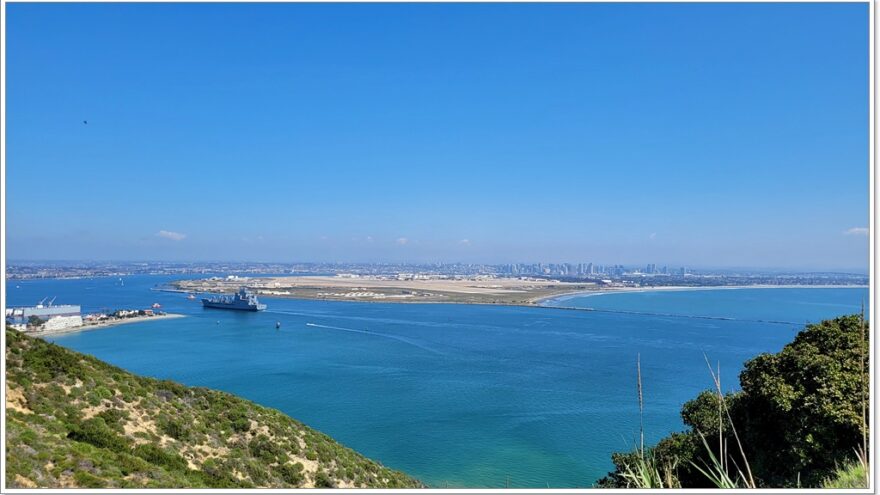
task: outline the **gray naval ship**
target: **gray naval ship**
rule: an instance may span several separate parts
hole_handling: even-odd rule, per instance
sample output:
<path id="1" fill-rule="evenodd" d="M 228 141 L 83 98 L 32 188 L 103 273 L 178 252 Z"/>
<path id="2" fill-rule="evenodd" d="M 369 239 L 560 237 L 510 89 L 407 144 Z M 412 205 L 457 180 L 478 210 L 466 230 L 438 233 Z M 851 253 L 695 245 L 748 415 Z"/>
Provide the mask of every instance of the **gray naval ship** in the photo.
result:
<path id="1" fill-rule="evenodd" d="M 259 303 L 256 296 L 248 291 L 246 288 L 242 287 L 237 293 L 231 296 L 225 296 L 221 295 L 202 299 L 203 307 L 208 308 L 225 309 L 247 311 L 261 311 L 266 309 L 267 305 Z"/>

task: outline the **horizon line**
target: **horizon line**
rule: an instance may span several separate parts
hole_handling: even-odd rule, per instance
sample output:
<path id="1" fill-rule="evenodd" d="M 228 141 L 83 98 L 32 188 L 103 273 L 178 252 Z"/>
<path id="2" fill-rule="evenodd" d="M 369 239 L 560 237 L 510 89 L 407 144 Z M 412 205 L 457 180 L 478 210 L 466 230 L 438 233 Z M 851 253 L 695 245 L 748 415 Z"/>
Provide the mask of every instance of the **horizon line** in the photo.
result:
<path id="1" fill-rule="evenodd" d="M 701 264 L 691 265 L 678 263 L 634 262 L 595 262 L 583 261 L 579 262 L 563 261 L 521 261 L 511 262 L 422 261 L 345 261 L 341 260 L 331 261 L 304 260 L 292 261 L 216 259 L 212 260 L 136 259 L 6 259 L 7 267 L 19 263 L 168 263 L 191 264 L 223 263 L 236 264 L 269 264 L 292 265 L 300 264 L 357 265 L 470 265 L 501 266 L 515 264 L 529 265 L 540 264 L 549 265 L 593 263 L 593 265 L 610 266 L 639 267 L 649 264 L 662 266 L 703 270 L 753 270 L 804 273 L 852 273 L 869 276 L 869 267 L 860 268 L 854 267 L 818 267 L 814 268 L 802 267 L 758 266 L 736 265 L 711 265 Z"/>

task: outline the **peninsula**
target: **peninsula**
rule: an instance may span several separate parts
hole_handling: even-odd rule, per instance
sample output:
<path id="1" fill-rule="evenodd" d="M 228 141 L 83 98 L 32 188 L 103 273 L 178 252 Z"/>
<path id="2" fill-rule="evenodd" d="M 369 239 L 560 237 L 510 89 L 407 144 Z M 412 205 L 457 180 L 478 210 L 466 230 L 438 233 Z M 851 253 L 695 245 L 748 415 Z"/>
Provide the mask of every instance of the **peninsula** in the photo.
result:
<path id="1" fill-rule="evenodd" d="M 168 319 L 181 318 L 186 315 L 171 313 L 163 313 L 161 314 L 132 316 L 124 318 L 108 318 L 104 319 L 84 320 L 83 325 L 76 327 L 67 327 L 55 329 L 38 329 L 34 331 L 28 331 L 27 334 L 38 337 L 94 330 L 127 324 Z"/>
<path id="2" fill-rule="evenodd" d="M 833 283 L 824 284 L 782 283 L 755 283 L 696 285 L 660 285 L 642 284 L 626 280 L 585 280 L 575 281 L 527 277 L 503 277 L 491 275 L 475 275 L 437 276 L 416 274 L 378 275 L 338 274 L 334 276 L 234 276 L 181 280 L 170 283 L 168 287 L 160 290 L 188 293 L 210 293 L 231 294 L 244 287 L 261 296 L 302 299 L 372 302 L 483 304 L 533 306 L 543 305 L 548 301 L 563 296 L 586 293 L 757 288 L 797 288 L 856 287 L 860 285 Z"/>
<path id="3" fill-rule="evenodd" d="M 594 282 L 571 282 L 523 277 L 519 278 L 508 278 L 485 276 L 434 278 L 411 276 L 347 276 L 343 274 L 334 276 L 230 277 L 178 281 L 171 284 L 171 290 L 192 293 L 233 293 L 243 285 L 260 295 L 289 298 L 379 302 L 532 305 L 543 299 L 573 292 L 595 290 L 600 286 Z"/>

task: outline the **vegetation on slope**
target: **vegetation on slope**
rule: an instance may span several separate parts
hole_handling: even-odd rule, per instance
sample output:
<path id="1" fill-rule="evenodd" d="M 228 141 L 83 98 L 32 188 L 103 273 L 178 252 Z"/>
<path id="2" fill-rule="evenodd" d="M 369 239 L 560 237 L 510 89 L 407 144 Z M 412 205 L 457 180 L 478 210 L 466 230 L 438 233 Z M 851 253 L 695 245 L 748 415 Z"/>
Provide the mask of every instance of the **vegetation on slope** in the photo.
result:
<path id="1" fill-rule="evenodd" d="M 636 451 L 611 455 L 616 469 L 598 482 L 600 487 L 635 487 L 647 484 L 691 488 L 703 488 L 731 485 L 743 487 L 812 487 L 858 484 L 860 468 L 863 475 L 865 464 L 857 459 L 867 449 L 868 399 L 868 327 L 857 314 L 809 325 L 777 354 L 762 354 L 746 362 L 740 377 L 741 391 L 721 395 L 716 391 L 705 391 L 684 405 L 681 412 L 683 421 L 689 429 L 666 437 L 645 452 Z M 866 479 L 862 475 L 860 487 L 866 486 Z"/>
<path id="2" fill-rule="evenodd" d="M 7 329 L 6 450 L 6 482 L 8 487 L 246 487 L 421 487 L 418 481 L 368 459 L 279 412 L 219 391 L 137 376 L 98 360 Z"/>
<path id="3" fill-rule="evenodd" d="M 822 488 L 835 489 L 847 489 L 868 488 L 866 481 L 870 475 L 869 465 L 865 456 L 860 453 L 857 460 L 847 462 L 845 465 L 839 468 L 827 479 L 822 484 Z"/>

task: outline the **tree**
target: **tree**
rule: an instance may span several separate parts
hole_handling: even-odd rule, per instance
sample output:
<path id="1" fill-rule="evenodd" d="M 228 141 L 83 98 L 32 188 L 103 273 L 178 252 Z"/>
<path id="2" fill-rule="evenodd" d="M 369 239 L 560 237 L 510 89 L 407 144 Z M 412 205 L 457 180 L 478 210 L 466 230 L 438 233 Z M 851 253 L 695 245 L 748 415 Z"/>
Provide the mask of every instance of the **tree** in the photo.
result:
<path id="1" fill-rule="evenodd" d="M 777 354 L 762 354 L 746 362 L 740 375 L 741 391 L 724 397 L 732 422 L 742 441 L 745 456 L 759 486 L 771 487 L 819 486 L 836 468 L 852 460 L 867 431 L 868 412 L 866 402 L 868 395 L 868 329 L 859 315 L 850 315 L 808 326 Z M 710 463 L 707 446 L 718 456 L 720 419 L 720 443 L 727 443 L 728 463 L 732 471 L 743 468 L 744 461 L 737 448 L 730 448 L 735 442 L 727 415 L 719 413 L 719 398 L 716 392 L 704 391 L 682 407 L 682 419 L 689 430 L 666 437 L 649 451 L 658 464 L 677 466 L 675 475 L 683 488 L 704 488 L 712 485 L 694 466 L 706 466 Z M 616 469 L 597 483 L 605 487 L 624 486 L 622 474 L 636 458 L 638 452 L 612 454 Z"/>
<path id="2" fill-rule="evenodd" d="M 862 442 L 863 428 L 867 428 L 867 408 L 863 408 L 863 397 L 867 397 L 868 367 L 861 360 L 861 354 L 868 355 L 867 334 L 862 334 L 861 318 L 856 314 L 808 326 L 777 354 L 763 354 L 747 362 L 740 376 L 744 400 L 740 411 L 750 443 L 754 444 L 750 456 L 763 467 L 764 482 L 773 485 L 792 484 L 799 474 L 802 483 L 814 486 L 831 473 L 836 466 L 853 457 L 853 452 Z"/>
<path id="3" fill-rule="evenodd" d="M 28 317 L 27 326 L 34 327 L 38 327 L 42 326 L 44 322 L 43 321 L 40 317 L 33 315 L 32 315 Z"/>

